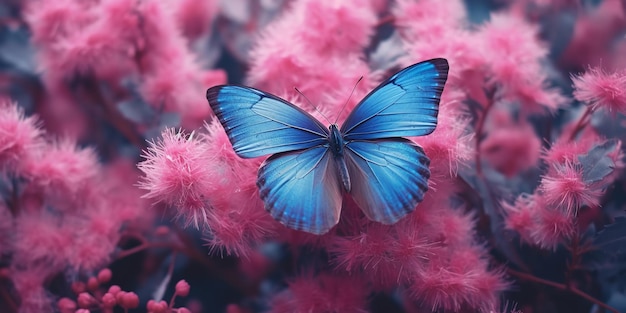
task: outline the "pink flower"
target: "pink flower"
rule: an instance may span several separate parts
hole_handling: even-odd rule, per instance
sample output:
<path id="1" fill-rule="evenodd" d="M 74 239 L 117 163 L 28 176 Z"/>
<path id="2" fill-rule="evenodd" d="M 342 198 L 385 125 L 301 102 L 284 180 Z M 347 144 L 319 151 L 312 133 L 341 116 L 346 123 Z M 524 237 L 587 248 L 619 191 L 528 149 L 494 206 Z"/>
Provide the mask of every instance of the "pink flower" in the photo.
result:
<path id="1" fill-rule="evenodd" d="M 360 233 L 352 236 L 337 236 L 333 241 L 329 251 L 334 254 L 337 267 L 350 273 L 362 275 L 369 281 L 375 289 L 386 290 L 398 285 L 407 283 L 415 270 L 419 270 L 423 266 L 422 263 L 437 251 L 424 230 L 417 227 L 409 231 L 408 227 L 403 227 L 399 225 L 389 226 L 376 223 L 362 225 Z"/>
<path id="2" fill-rule="evenodd" d="M 15 166 L 40 146 L 43 142 L 41 137 L 43 132 L 39 127 L 37 119 L 33 117 L 25 117 L 23 110 L 13 103 L 4 102 L 0 104 L 0 169 L 15 171 Z"/>
<path id="3" fill-rule="evenodd" d="M 186 0 L 182 1 L 177 1 L 178 6 L 176 16 L 178 27 L 187 38 L 194 39 L 211 31 L 211 25 L 214 21 L 215 16 L 218 14 L 218 9 L 219 1 L 212 0 L 210 1 L 205 1 Z"/>
<path id="4" fill-rule="evenodd" d="M 45 262 L 50 272 L 63 268 L 67 261 L 67 255 L 63 252 L 72 247 L 74 233 L 63 227 L 63 219 L 47 213 L 34 212 L 30 214 L 22 214 L 15 221 L 14 260 L 16 264 L 37 264 L 37 262 Z"/>
<path id="5" fill-rule="evenodd" d="M 49 280 L 51 272 L 49 268 L 43 265 L 26 267 L 22 263 L 20 269 L 13 267 L 11 278 L 17 292 L 20 296 L 20 303 L 19 312 L 24 313 L 51 313 L 55 312 L 53 302 L 54 300 L 44 288 L 44 283 L 48 278 Z"/>
<path id="6" fill-rule="evenodd" d="M 529 243 L 533 242 L 532 235 L 532 231 L 538 211 L 542 209 L 536 201 L 537 197 L 536 195 L 521 194 L 512 205 L 502 201 L 501 206 L 505 214 L 505 228 L 513 230 L 519 234 L 523 242 Z"/>
<path id="7" fill-rule="evenodd" d="M 458 312 L 463 308 L 473 312 L 483 311 L 487 312 L 494 309 L 498 303 L 497 293 L 506 289 L 508 285 L 503 279 L 503 274 L 498 271 L 488 270 L 487 262 L 479 257 L 482 253 L 481 248 L 468 246 L 456 248 L 450 255 L 440 254 L 430 260 L 431 265 L 415 277 L 408 290 L 412 298 L 419 301 L 423 306 L 433 311 L 441 310 Z"/>
<path id="8" fill-rule="evenodd" d="M 536 212 L 539 214 L 535 217 L 535 222 L 531 231 L 531 236 L 533 243 L 541 248 L 555 250 L 558 244 L 562 243 L 573 236 L 575 232 L 574 220 L 572 216 L 560 210 L 555 210 L 545 206 Z"/>
<path id="9" fill-rule="evenodd" d="M 208 133 L 203 137 L 206 148 L 211 157 L 207 162 L 202 163 L 212 182 L 206 191 L 207 199 L 210 203 L 212 213 L 207 220 L 206 238 L 208 244 L 212 250 L 220 250 L 230 254 L 246 257 L 252 253 L 256 246 L 274 234 L 276 227 L 282 227 L 265 211 L 256 186 L 257 171 L 262 160 L 258 159 L 242 159 L 236 155 L 222 127 L 216 120 L 206 126 Z"/>
<path id="10" fill-rule="evenodd" d="M 575 214 L 583 205 L 596 206 L 600 205 L 600 197 L 603 193 L 600 187 L 596 184 L 588 184 L 583 180 L 582 165 L 570 161 L 563 164 L 555 164 L 546 175 L 542 176 L 541 184 L 539 188 L 547 204 L 555 205 L 569 214 Z"/>
<path id="11" fill-rule="evenodd" d="M 210 175 L 206 165 L 210 162 L 211 154 L 206 148 L 202 139 L 193 133 L 187 136 L 184 132 L 178 132 L 173 129 L 166 129 L 162 134 L 162 138 L 156 142 L 152 142 L 148 150 L 144 152 L 145 161 L 139 163 L 138 168 L 145 174 L 138 185 L 149 192 L 143 196 L 175 207 L 177 211 L 176 216 L 184 219 L 187 225 L 192 224 L 197 228 L 207 223 L 209 211 L 209 204 L 206 198 L 206 193 L 215 177 Z"/>
<path id="12" fill-rule="evenodd" d="M 570 131 L 564 131 L 558 139 L 553 143 L 549 150 L 543 151 L 542 159 L 549 164 L 563 164 L 567 162 L 571 162 L 576 160 L 578 155 L 584 155 L 601 139 L 595 131 L 590 128 L 585 128 L 581 133 L 581 135 L 575 140 L 570 140 Z"/>
<path id="13" fill-rule="evenodd" d="M 489 68 L 488 79 L 489 84 L 495 86 L 501 90 L 503 99 L 510 101 L 520 101 L 522 112 L 530 114 L 555 111 L 566 101 L 557 90 L 545 86 L 546 75 L 540 63 L 547 55 L 547 49 L 538 41 L 537 34 L 538 30 L 535 26 L 528 23 L 519 17 L 512 15 L 495 14 L 491 17 L 490 22 L 484 25 L 477 34 L 483 44 L 483 50 L 484 64 Z"/>
<path id="14" fill-rule="evenodd" d="M 554 249 L 566 239 L 573 235 L 574 227 L 574 217 L 563 210 L 553 208 L 548 205 L 542 195 L 536 194 L 529 195 L 523 194 L 517 198 L 514 205 L 503 203 L 502 207 L 505 212 L 505 222 L 506 228 L 516 231 L 520 236 L 521 240 L 529 244 L 537 246 L 546 249 Z"/>
<path id="15" fill-rule="evenodd" d="M 270 303 L 270 312 L 275 313 L 308 312 L 366 312 L 367 307 L 366 298 L 369 293 L 365 284 L 356 277 L 344 277 L 327 273 L 322 273 L 315 275 L 304 275 L 297 278 L 288 283 L 289 287 L 275 296 Z"/>
<path id="16" fill-rule="evenodd" d="M 595 110 L 600 109 L 605 109 L 614 114 L 618 112 L 621 113 L 626 113 L 626 75 L 622 72 L 607 73 L 596 67 L 589 69 L 589 71 L 579 76 L 572 76 L 575 90 L 573 94 L 576 99 L 589 105 Z"/>
<path id="17" fill-rule="evenodd" d="M 91 18 L 90 14 L 86 14 L 77 1 L 71 0 L 61 0 L 52 2 L 44 1 L 31 1 L 27 9 L 26 17 L 33 33 L 33 38 L 36 43 L 42 43 L 53 42 L 70 34 L 76 31 L 76 27 L 86 22 Z"/>
<path id="18" fill-rule="evenodd" d="M 85 189 L 96 177 L 100 168 L 95 151 L 91 148 L 80 149 L 72 142 L 68 140 L 62 140 L 57 142 L 49 143 L 33 152 L 24 162 L 21 169 L 26 177 L 37 186 L 45 189 L 46 194 L 60 198 L 66 197 L 69 200 L 76 200 L 85 195 L 79 192 Z"/>
<path id="19" fill-rule="evenodd" d="M 480 152 L 483 156 L 494 168 L 508 177 L 511 177 L 536 165 L 539 159 L 541 150 L 541 143 L 531 126 L 527 123 L 517 123 L 507 120 L 507 123 L 496 125 L 489 132 L 486 138 L 481 143 L 480 148 Z"/>
<path id="20" fill-rule="evenodd" d="M 320 109 L 329 108 L 334 114 L 327 118 L 333 120 L 339 112 L 334 112 L 342 107 L 359 76 L 366 77 L 357 87 L 351 101 L 346 108 L 347 113 L 373 86 L 368 82 L 369 67 L 362 59 L 362 50 L 368 43 L 376 20 L 373 10 L 368 1 L 358 0 L 356 4 L 349 1 L 322 2 L 309 0 L 295 1 L 286 14 L 269 25 L 259 38 L 251 52 L 250 69 L 247 79 L 249 84 L 287 98 L 296 97 L 295 87 L 302 91 L 312 103 Z M 299 75 L 284 75 L 284 73 L 299 73 Z M 311 110 L 308 104 L 304 109 Z"/>

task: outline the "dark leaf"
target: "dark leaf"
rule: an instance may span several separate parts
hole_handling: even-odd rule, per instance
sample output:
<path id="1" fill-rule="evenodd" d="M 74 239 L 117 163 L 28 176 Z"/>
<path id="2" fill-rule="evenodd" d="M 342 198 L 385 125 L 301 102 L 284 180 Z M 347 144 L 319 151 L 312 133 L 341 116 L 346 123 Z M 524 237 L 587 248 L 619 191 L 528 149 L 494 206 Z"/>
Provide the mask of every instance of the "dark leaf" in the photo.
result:
<path id="1" fill-rule="evenodd" d="M 594 247 L 608 254 L 613 255 L 620 255 L 626 253 L 626 218 L 617 218 L 615 223 L 607 226 L 595 236 L 593 243 Z"/>
<path id="2" fill-rule="evenodd" d="M 587 154 L 578 156 L 578 160 L 583 167 L 583 180 L 588 184 L 594 183 L 600 181 L 612 172 L 615 166 L 614 161 L 607 155 L 616 151 L 619 145 L 618 146 L 619 141 L 615 139 L 611 139 L 591 149 Z"/>

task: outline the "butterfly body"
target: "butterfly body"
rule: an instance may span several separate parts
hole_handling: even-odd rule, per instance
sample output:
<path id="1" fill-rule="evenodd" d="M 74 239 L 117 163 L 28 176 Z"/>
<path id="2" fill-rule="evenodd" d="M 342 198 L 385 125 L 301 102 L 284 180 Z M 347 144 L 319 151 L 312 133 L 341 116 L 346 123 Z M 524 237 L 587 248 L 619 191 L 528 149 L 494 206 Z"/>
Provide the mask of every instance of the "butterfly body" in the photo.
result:
<path id="1" fill-rule="evenodd" d="M 434 59 L 410 66 L 392 76 L 371 92 L 357 105 L 340 127 L 334 124 L 327 127 L 302 109 L 274 95 L 249 87 L 228 85 L 213 87 L 206 91 L 208 101 L 227 134 L 236 153 L 245 159 L 272 154 L 261 166 L 258 172 L 257 185 L 266 210 L 277 220 L 289 228 L 321 235 L 338 223 L 344 194 L 349 194 L 369 219 L 386 224 L 392 224 L 414 210 L 428 189 L 429 161 L 422 148 L 404 137 L 427 135 L 435 129 L 439 102 L 448 73 L 448 62 L 444 59 Z"/>
<path id="2" fill-rule="evenodd" d="M 336 166 L 339 172 L 341 181 L 345 192 L 350 192 L 351 188 L 350 179 L 348 169 L 344 157 L 344 149 L 346 144 L 336 124 L 332 124 L 329 128 L 330 133 L 328 146 L 334 157 Z"/>

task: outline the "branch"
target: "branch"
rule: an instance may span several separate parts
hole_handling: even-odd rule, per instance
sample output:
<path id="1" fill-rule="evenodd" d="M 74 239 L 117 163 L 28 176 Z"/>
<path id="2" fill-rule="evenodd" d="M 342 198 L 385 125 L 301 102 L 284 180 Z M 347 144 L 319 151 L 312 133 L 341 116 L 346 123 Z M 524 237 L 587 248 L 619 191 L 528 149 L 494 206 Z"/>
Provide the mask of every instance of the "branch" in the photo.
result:
<path id="1" fill-rule="evenodd" d="M 581 297 L 611 312 L 616 313 L 620 313 L 618 310 L 599 300 L 591 296 L 583 291 L 572 285 L 568 285 L 554 282 L 537 277 L 531 274 L 521 272 L 513 270 L 514 269 L 507 268 L 507 273 L 520 279 L 541 284 L 545 285 L 550 286 L 559 290 L 568 291 Z"/>

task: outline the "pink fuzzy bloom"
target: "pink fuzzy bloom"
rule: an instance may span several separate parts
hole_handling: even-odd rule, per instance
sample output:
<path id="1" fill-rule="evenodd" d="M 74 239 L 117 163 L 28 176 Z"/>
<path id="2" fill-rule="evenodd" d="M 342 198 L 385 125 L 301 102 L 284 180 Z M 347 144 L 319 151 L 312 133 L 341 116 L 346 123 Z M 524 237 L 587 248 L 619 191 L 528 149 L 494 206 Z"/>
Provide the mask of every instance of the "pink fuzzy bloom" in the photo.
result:
<path id="1" fill-rule="evenodd" d="M 192 225 L 197 228 L 206 224 L 209 212 L 209 205 L 206 198 L 206 193 L 215 177 L 207 170 L 207 164 L 210 163 L 212 153 L 207 150 L 203 140 L 194 133 L 187 135 L 172 129 L 166 129 L 162 134 L 162 138 L 156 142 L 152 142 L 143 155 L 146 159 L 137 166 L 144 174 L 139 183 L 139 187 L 149 192 L 143 196 L 173 206 L 177 211 L 176 216 L 184 219 L 187 225 Z"/>
<path id="2" fill-rule="evenodd" d="M 369 292 L 364 283 L 359 280 L 357 276 L 351 277 L 345 277 L 324 273 L 313 275 L 306 275 L 296 278 L 288 283 L 289 287 L 275 296 L 270 301 L 270 312 L 275 313 L 308 312 L 367 312 L 367 305 L 366 298 Z"/>
<path id="3" fill-rule="evenodd" d="M 39 44 L 48 44 L 75 32 L 78 26 L 82 26 L 92 18 L 91 15 L 82 8 L 77 1 L 72 0 L 48 1 L 30 1 L 26 9 L 26 18 L 30 24 L 30 28 L 33 34 L 33 41 Z"/>
<path id="4" fill-rule="evenodd" d="M 457 110 L 449 107 L 445 107 L 439 112 L 438 121 L 438 125 L 434 132 L 427 136 L 410 138 L 422 146 L 426 154 L 431 160 L 430 168 L 431 172 L 431 177 L 436 180 L 439 176 L 446 177 L 455 176 L 458 170 L 459 165 L 473 157 L 473 149 L 471 137 L 464 132 L 469 123 L 469 119 L 460 117 Z"/>
<path id="5" fill-rule="evenodd" d="M 555 210 L 545 206 L 537 211 L 538 214 L 535 219 L 535 222 L 531 231 L 531 237 L 535 245 L 545 249 L 555 250 L 558 244 L 562 243 L 567 239 L 571 238 L 575 233 L 575 226 L 573 217 L 562 210 Z"/>
<path id="6" fill-rule="evenodd" d="M 207 220 L 208 231 L 207 242 L 211 249 L 223 250 L 227 253 L 245 257 L 254 250 L 255 246 L 271 235 L 280 224 L 273 219 L 264 209 L 256 186 L 257 172 L 261 159 L 242 159 L 236 155 L 224 130 L 216 120 L 210 124 L 205 125 L 208 133 L 203 137 L 207 151 L 211 158 L 202 164 L 207 172 L 212 182 L 206 192 L 211 205 L 212 213 Z"/>
<path id="7" fill-rule="evenodd" d="M 527 243 L 531 243 L 534 241 L 531 237 L 532 231 L 538 211 L 542 209 L 537 202 L 537 196 L 535 195 L 521 194 L 512 205 L 502 201 L 501 206 L 505 214 L 505 228 L 512 230 L 518 233 L 522 241 Z"/>
<path id="8" fill-rule="evenodd" d="M 542 194 L 524 195 L 517 198 L 513 205 L 503 203 L 502 206 L 505 211 L 505 222 L 506 228 L 516 231 L 524 242 L 546 249 L 555 249 L 559 243 L 573 235 L 574 229 L 574 217 L 563 210 L 556 209 L 548 205 Z"/>
<path id="9" fill-rule="evenodd" d="M 142 35 L 137 39 L 141 57 L 139 61 L 140 70 L 143 75 L 143 82 L 140 88 L 141 95 L 153 106 L 157 108 L 164 107 L 166 111 L 180 113 L 183 127 L 190 128 L 199 127 L 210 115 L 210 108 L 203 97 L 198 97 L 197 94 L 203 94 L 210 85 L 205 85 L 206 78 L 203 71 L 199 69 L 195 56 L 189 49 L 185 39 L 177 28 L 175 16 L 163 1 L 144 1 L 132 9 L 133 15 L 140 15 L 141 25 L 138 33 Z M 215 84 L 221 84 L 226 82 L 221 80 L 211 82 Z"/>
<path id="10" fill-rule="evenodd" d="M 488 270 L 486 261 L 480 258 L 483 252 L 480 248 L 469 246 L 456 248 L 451 254 L 449 260 L 441 254 L 430 260 L 431 266 L 417 276 L 410 285 L 408 290 L 413 298 L 419 301 L 426 307 L 434 311 L 440 310 L 457 312 L 463 309 L 473 312 L 488 312 L 496 307 L 498 301 L 497 294 L 509 287 L 503 278 L 503 274 L 499 271 Z"/>
<path id="11" fill-rule="evenodd" d="M 510 121 L 503 125 L 494 126 L 485 139 L 481 142 L 480 151 L 482 155 L 494 168 L 508 177 L 511 177 L 536 165 L 541 153 L 541 143 L 531 126 L 527 123 L 521 123 L 517 124 Z"/>
<path id="12" fill-rule="evenodd" d="M 70 200 L 74 200 L 79 198 L 84 195 L 79 193 L 96 177 L 99 171 L 100 167 L 95 151 L 91 148 L 80 149 L 72 142 L 68 140 L 63 140 L 49 143 L 33 152 L 24 162 L 21 169 L 26 177 L 37 186 L 46 189 L 46 193 L 57 196 L 66 197 Z"/>
<path id="13" fill-rule="evenodd" d="M 604 140 L 591 128 L 589 127 L 583 129 L 576 140 L 570 140 L 571 130 L 574 126 L 572 123 L 569 128 L 566 127 L 557 140 L 553 142 L 550 148 L 542 152 L 542 159 L 549 164 L 563 164 L 567 162 L 575 161 L 579 155 L 585 155 L 594 145 Z"/>
<path id="14" fill-rule="evenodd" d="M 179 29 L 181 29 L 183 34 L 188 38 L 194 39 L 210 31 L 210 27 L 214 20 L 218 12 L 219 1 L 214 0 L 206 1 L 185 0 L 183 1 L 175 1 L 178 5 L 176 12 L 176 18 Z"/>
<path id="15" fill-rule="evenodd" d="M 50 52 L 42 55 L 47 60 L 42 60 L 42 63 L 47 65 L 47 71 L 57 71 L 71 77 L 76 74 L 88 74 L 101 68 L 111 67 L 115 67 L 119 65 L 118 55 L 123 55 L 125 51 L 120 51 L 124 44 L 119 43 L 119 38 L 116 33 L 112 33 L 101 21 L 102 25 L 93 25 L 74 34 L 70 37 L 64 38 L 58 42 Z"/>
<path id="16" fill-rule="evenodd" d="M 345 270 L 350 273 L 357 273 L 369 280 L 375 289 L 386 290 L 399 284 L 407 283 L 413 272 L 422 267 L 421 263 L 435 253 L 437 248 L 426 235 L 424 230 L 417 227 L 413 228 L 396 225 L 390 226 L 374 223 L 368 223 L 360 233 L 353 236 L 337 236 L 328 250 L 335 255 L 335 262 L 337 267 Z"/>
<path id="17" fill-rule="evenodd" d="M 522 112 L 530 113 L 553 112 L 565 103 L 565 99 L 556 89 L 552 89 L 545 86 L 546 75 L 543 71 L 540 61 L 547 56 L 547 49 L 538 40 L 537 36 L 538 28 L 516 16 L 496 14 L 491 17 L 490 22 L 483 26 L 477 34 L 483 43 L 483 51 L 484 63 L 489 69 L 489 83 L 502 91 L 502 97 L 506 100 L 520 102 Z"/>
<path id="18" fill-rule="evenodd" d="M 450 86 L 456 86 L 467 85 L 467 71 L 476 69 L 482 66 L 480 54 L 475 36 L 465 27 L 468 23 L 465 15 L 466 10 L 463 1 L 455 0 L 444 1 L 430 0 L 402 0 L 397 2 L 392 12 L 396 18 L 395 23 L 408 53 L 408 57 L 403 58 L 402 63 L 408 65 L 424 60 L 439 57 L 445 57 L 451 65 L 446 89 L 451 90 Z"/>
<path id="19" fill-rule="evenodd" d="M 354 84 L 360 76 L 366 76 L 365 80 L 358 85 L 352 101 L 345 110 L 349 112 L 351 107 L 372 87 L 368 82 L 367 76 L 369 69 L 362 59 L 362 49 L 367 46 L 376 20 L 372 8 L 366 0 L 324 2 L 308 0 L 299 0 L 292 3 L 287 12 L 268 26 L 259 38 L 251 53 L 251 66 L 248 77 L 249 84 L 287 98 L 298 96 L 293 87 L 300 89 L 318 108 L 340 108 L 345 102 Z M 299 73 L 299 75 L 283 75 L 286 73 Z M 334 112 L 335 116 L 331 115 L 328 119 L 333 119 L 338 112 Z M 306 110 L 312 109 L 307 106 Z"/>
<path id="20" fill-rule="evenodd" d="M 618 112 L 623 114 L 626 113 L 626 76 L 624 72 L 620 72 L 608 73 L 604 72 L 599 68 L 593 68 L 582 75 L 578 76 L 572 76 L 574 87 L 574 98 L 589 105 L 595 110 L 600 109 L 605 109 L 614 114 Z"/>
<path id="21" fill-rule="evenodd" d="M 63 220 L 57 217 L 47 213 L 33 213 L 31 214 L 22 214 L 15 220 L 14 261 L 17 264 L 30 264 L 40 262 L 45 262 L 50 271 L 58 270 L 65 266 L 67 261 L 67 257 L 64 252 L 72 248 L 73 237 L 73 233 L 63 226 Z"/>
<path id="22" fill-rule="evenodd" d="M 22 264 L 14 262 L 11 278 L 16 291 L 20 298 L 20 302 L 19 313 L 51 313 L 55 312 L 54 299 L 50 297 L 49 293 L 43 287 L 45 281 L 50 278 L 53 271 L 45 265 L 39 265 L 26 267 L 26 264 Z M 20 264 L 19 270 L 14 264 Z"/>
<path id="23" fill-rule="evenodd" d="M 584 205 L 595 207 L 600 205 L 600 197 L 603 193 L 599 185 L 586 183 L 583 179 L 582 167 L 580 164 L 569 161 L 563 164 L 555 164 L 542 179 L 539 188 L 547 204 L 558 206 L 552 209 L 561 209 L 570 215 L 574 214 Z"/>
<path id="24" fill-rule="evenodd" d="M 39 128 L 37 119 L 33 117 L 25 117 L 23 110 L 14 103 L 0 102 L 0 169 L 4 169 L 12 171 L 15 170 L 15 166 L 28 155 L 32 153 L 39 146 L 43 143 L 41 136 L 44 132 Z"/>
<path id="25" fill-rule="evenodd" d="M 94 221 L 77 219 L 78 220 L 68 220 L 64 227 L 72 229 L 72 240 L 70 246 L 59 252 L 65 254 L 67 259 L 67 263 L 73 270 L 93 270 L 101 267 L 107 263 L 111 255 L 115 250 L 117 241 L 119 239 L 117 231 L 122 225 L 116 224 L 111 233 L 105 234 L 94 232 L 90 225 L 97 222 L 97 220 Z M 110 219 L 106 214 L 102 219 Z"/>

